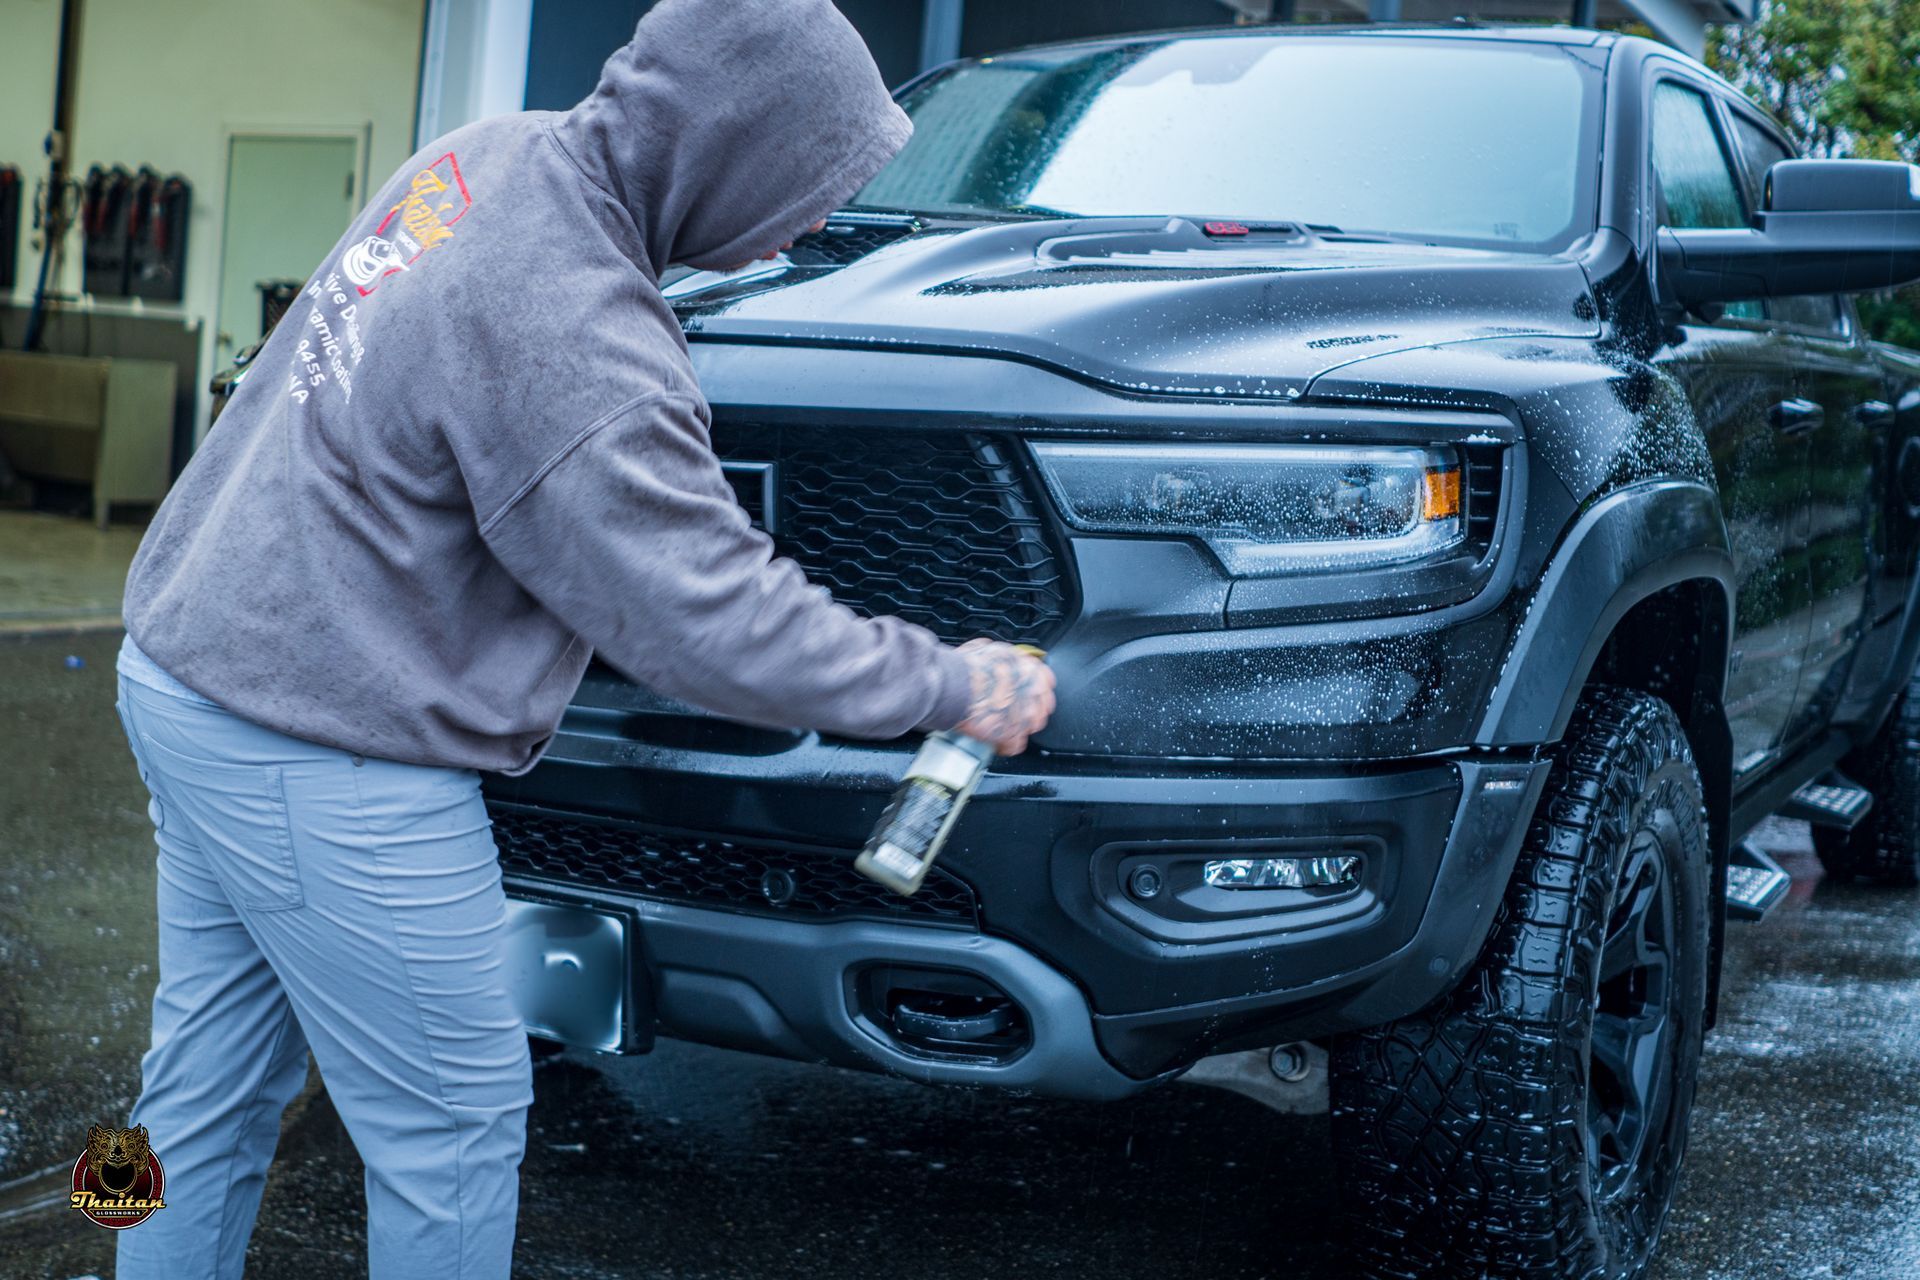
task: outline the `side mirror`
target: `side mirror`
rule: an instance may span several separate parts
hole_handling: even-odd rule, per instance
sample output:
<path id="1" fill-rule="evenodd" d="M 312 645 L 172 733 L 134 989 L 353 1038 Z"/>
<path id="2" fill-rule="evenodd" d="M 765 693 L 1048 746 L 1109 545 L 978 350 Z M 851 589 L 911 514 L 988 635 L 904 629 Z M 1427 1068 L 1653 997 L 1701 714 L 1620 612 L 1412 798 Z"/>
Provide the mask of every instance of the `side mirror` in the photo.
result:
<path id="1" fill-rule="evenodd" d="M 1690 306 L 1764 297 L 1875 291 L 1920 280 L 1920 167 L 1894 162 L 1854 160 L 1787 160 L 1773 165 L 1766 176 L 1764 204 L 1748 229 L 1661 228 L 1656 234 L 1660 290 L 1667 298 Z"/>

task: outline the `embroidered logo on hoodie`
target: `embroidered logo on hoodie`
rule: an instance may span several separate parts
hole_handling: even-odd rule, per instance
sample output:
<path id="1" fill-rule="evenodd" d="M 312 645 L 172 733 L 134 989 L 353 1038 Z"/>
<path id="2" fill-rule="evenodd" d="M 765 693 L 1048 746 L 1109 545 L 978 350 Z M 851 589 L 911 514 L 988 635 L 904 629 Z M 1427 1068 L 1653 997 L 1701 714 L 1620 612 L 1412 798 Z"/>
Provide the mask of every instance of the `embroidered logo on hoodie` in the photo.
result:
<path id="1" fill-rule="evenodd" d="M 373 235 L 349 247 L 342 256 L 342 269 L 363 297 L 370 294 L 379 279 L 394 271 L 407 269 L 408 263 L 397 246 L 390 240 L 378 235 Z"/>
<path id="2" fill-rule="evenodd" d="M 358 301 L 370 297 L 386 277 L 412 268 L 424 253 L 453 239 L 453 227 L 473 205 L 454 153 L 450 152 L 412 176 L 405 197 L 391 208 L 372 234 L 343 248 L 336 268 L 317 274 L 304 291 L 313 303 L 305 318 L 306 330 L 297 345 L 287 391 L 294 402 L 304 405 L 310 394 L 331 382 L 347 402 L 352 401 L 353 375 L 364 355 Z M 346 291 L 351 286 L 358 299 Z"/>
<path id="3" fill-rule="evenodd" d="M 413 176 L 407 195 L 390 210 L 371 236 L 349 248 L 343 256 L 342 266 L 362 297 L 371 295 L 385 276 L 409 268 L 422 254 L 454 237 L 452 228 L 473 204 L 454 153 L 450 152 Z"/>

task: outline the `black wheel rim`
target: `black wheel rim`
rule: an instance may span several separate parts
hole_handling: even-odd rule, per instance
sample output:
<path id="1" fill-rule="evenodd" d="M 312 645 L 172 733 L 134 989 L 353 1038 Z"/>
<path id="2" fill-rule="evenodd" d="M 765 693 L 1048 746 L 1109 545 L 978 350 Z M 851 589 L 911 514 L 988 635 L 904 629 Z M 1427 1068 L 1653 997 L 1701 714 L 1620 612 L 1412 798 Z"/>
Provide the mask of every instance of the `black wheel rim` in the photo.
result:
<path id="1" fill-rule="evenodd" d="M 1664 845 L 1656 832 L 1644 828 L 1633 837 L 1619 881 L 1600 954 L 1598 990 L 1589 1051 L 1586 1127 L 1587 1152 L 1596 1192 L 1604 1203 L 1634 1192 L 1647 1181 L 1671 1108 L 1674 1083 L 1671 1067 L 1675 1028 L 1671 950 L 1675 934 L 1673 901 Z"/>

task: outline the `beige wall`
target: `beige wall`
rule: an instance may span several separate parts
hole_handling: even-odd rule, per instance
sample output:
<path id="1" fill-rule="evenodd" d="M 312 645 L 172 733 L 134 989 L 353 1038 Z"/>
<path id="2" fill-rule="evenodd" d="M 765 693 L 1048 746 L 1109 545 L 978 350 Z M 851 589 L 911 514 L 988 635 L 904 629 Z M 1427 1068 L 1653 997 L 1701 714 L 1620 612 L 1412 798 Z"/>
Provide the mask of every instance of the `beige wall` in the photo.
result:
<path id="1" fill-rule="evenodd" d="M 12 164 L 22 171 L 21 227 L 17 258 L 18 298 L 29 296 L 38 262 L 30 247 L 31 199 L 36 181 L 44 174 L 43 139 L 51 126 L 60 10 L 59 0 L 0 0 L 0 164 Z"/>
<path id="2" fill-rule="evenodd" d="M 183 174 L 194 186 L 183 312 L 203 322 L 203 362 L 212 360 L 212 322 L 217 303 L 228 130 L 258 127 L 366 130 L 368 179 L 376 186 L 412 152 L 425 0 L 85 0 L 72 152 L 75 177 L 94 164 L 150 165 L 163 174 Z M 53 69 L 57 56 L 58 0 L 0 0 L 0 158 L 18 133 L 34 142 L 28 160 L 38 160 L 38 140 L 50 122 Z M 78 236 L 69 245 L 63 288 L 78 288 Z M 30 293 L 31 275 L 23 251 L 21 300 Z"/>

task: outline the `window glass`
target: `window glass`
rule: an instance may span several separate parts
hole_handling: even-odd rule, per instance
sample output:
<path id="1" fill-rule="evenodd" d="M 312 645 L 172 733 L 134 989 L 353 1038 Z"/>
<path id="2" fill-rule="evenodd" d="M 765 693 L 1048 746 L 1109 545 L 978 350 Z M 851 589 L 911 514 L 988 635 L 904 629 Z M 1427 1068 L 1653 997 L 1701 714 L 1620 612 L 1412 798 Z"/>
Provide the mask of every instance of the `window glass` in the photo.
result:
<path id="1" fill-rule="evenodd" d="M 1478 46 L 1405 37 L 1280 37 L 1249 34 L 1018 51 L 963 64 L 903 97 L 916 131 L 901 154 L 854 198 L 859 206 L 969 215 L 1173 215 L 1305 223 L 1514 250 L 1556 251 L 1593 228 L 1599 80 L 1593 69 L 1558 46 L 1499 42 Z"/>
<path id="2" fill-rule="evenodd" d="M 1660 190 L 1664 224 L 1679 228 L 1722 228 L 1746 226 L 1747 220 L 1733 172 L 1704 95 L 1668 80 L 1655 87 L 1653 105 L 1653 163 Z"/>
<path id="3" fill-rule="evenodd" d="M 1774 164 L 1792 157 L 1788 149 L 1769 132 L 1748 116 L 1736 111 L 1732 115 L 1734 131 L 1745 160 L 1746 190 L 1751 208 L 1760 208 L 1763 202 L 1764 179 L 1767 171 Z"/>
<path id="4" fill-rule="evenodd" d="M 1767 304 L 1768 315 L 1774 322 L 1820 331 L 1827 334 L 1843 335 L 1846 331 L 1837 297 L 1830 295 L 1809 295 L 1770 299 Z"/>
<path id="5" fill-rule="evenodd" d="M 1793 158 L 1792 152 L 1777 139 L 1773 133 L 1742 112 L 1732 112 L 1735 134 L 1744 159 L 1745 187 L 1750 205 L 1757 209 L 1763 204 L 1765 176 L 1774 163 Z M 1834 334 L 1845 334 L 1844 312 L 1836 295 L 1811 295 L 1772 299 L 1766 305 L 1767 316 L 1778 323 Z"/>

